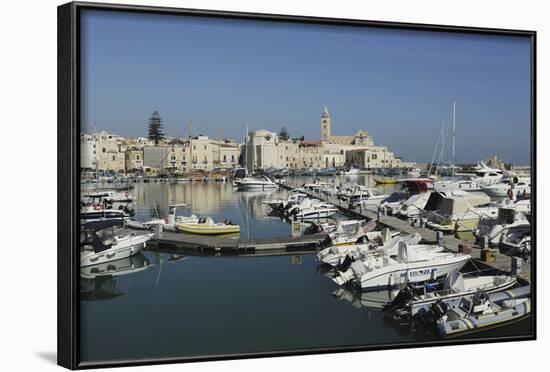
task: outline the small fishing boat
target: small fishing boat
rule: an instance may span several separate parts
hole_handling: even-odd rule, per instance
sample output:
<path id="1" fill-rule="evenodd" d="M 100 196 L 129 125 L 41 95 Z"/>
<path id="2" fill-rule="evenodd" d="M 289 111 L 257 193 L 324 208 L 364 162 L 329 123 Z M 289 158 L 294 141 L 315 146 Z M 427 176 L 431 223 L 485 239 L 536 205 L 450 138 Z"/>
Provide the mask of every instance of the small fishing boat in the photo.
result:
<path id="1" fill-rule="evenodd" d="M 233 224 L 228 220 L 222 223 L 215 223 L 211 217 L 199 218 L 196 222 L 176 222 L 175 227 L 176 230 L 181 232 L 202 235 L 211 235 L 234 234 L 240 232 L 240 226 Z"/>
<path id="2" fill-rule="evenodd" d="M 123 235 L 116 235 L 114 228 L 122 226 L 123 222 L 122 219 L 117 220 L 111 219 L 106 220 L 94 221 L 84 224 L 81 229 L 80 252 L 80 266 L 83 267 L 100 264 L 129 257 L 138 253 L 145 247 L 146 243 L 154 234 L 148 234 L 138 235 L 134 233 Z"/>

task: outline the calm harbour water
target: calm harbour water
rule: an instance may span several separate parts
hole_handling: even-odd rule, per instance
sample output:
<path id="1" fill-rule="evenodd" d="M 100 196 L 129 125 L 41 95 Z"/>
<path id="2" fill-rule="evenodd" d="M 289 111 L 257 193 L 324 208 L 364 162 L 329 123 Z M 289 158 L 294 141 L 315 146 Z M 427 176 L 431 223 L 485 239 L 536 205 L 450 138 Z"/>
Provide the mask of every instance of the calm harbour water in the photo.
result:
<path id="1" fill-rule="evenodd" d="M 391 343 L 438 340 L 435 334 L 412 330 L 406 325 L 401 326 L 373 305 L 387 297 L 388 293 L 360 294 L 343 290 L 319 272 L 314 255 L 255 257 L 214 257 L 184 256 L 146 251 L 129 259 L 113 262 L 96 270 L 108 270 L 116 275 L 95 276 L 93 267 L 81 272 L 80 356 L 82 361 L 99 361 L 240 353 L 315 348 L 386 344 Z M 189 206 L 184 213 L 212 217 L 217 221 L 228 218 L 241 225 L 241 237 L 289 236 L 291 227 L 279 218 L 269 216 L 261 200 L 286 195 L 286 190 L 272 193 L 236 192 L 229 183 L 193 183 L 189 184 L 139 183 L 133 190 L 136 200 L 136 219 L 144 220 L 165 214 L 169 204 L 185 202 Z M 530 321 L 526 320 L 509 326 L 468 337 L 492 337 L 530 334 Z M 361 176 L 358 182 L 370 184 L 373 176 Z"/>

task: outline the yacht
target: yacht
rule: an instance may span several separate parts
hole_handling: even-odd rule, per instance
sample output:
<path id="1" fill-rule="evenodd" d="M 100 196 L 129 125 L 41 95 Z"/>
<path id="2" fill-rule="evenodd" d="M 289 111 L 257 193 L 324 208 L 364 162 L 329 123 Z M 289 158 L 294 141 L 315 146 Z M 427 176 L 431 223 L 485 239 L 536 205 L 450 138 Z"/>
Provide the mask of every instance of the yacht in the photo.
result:
<path id="1" fill-rule="evenodd" d="M 513 200 L 519 197 L 526 196 L 531 194 L 531 181 L 530 177 L 524 177 L 522 178 L 514 177 L 511 179 L 489 185 L 482 188 L 482 191 L 491 197 L 500 198 L 508 198 Z"/>
<path id="2" fill-rule="evenodd" d="M 489 167 L 482 161 L 472 168 L 474 174 L 470 176 L 470 180 L 479 182 L 479 184 L 483 187 L 496 183 L 502 180 L 505 175 L 503 171 L 499 169 Z"/>
<path id="3" fill-rule="evenodd" d="M 106 220 L 94 221 L 84 224 L 81 229 L 80 252 L 80 266 L 83 267 L 100 264 L 125 258 L 132 256 L 138 253 L 145 247 L 146 243 L 154 234 L 147 234 L 137 235 L 133 233 L 122 235 L 116 235 L 114 228 L 122 226 L 123 222 L 121 219 L 117 220 Z"/>

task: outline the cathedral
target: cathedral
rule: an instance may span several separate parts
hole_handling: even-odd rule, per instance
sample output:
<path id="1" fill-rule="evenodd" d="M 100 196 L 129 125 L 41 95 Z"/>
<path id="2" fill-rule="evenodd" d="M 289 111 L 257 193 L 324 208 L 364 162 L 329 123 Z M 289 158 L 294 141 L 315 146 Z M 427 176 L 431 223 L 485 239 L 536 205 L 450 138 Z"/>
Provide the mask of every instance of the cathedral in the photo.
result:
<path id="1" fill-rule="evenodd" d="M 326 105 L 321 115 L 321 140 L 323 143 L 334 144 L 346 145 L 367 146 L 375 146 L 372 138 L 367 131 L 361 129 L 355 133 L 357 134 L 351 136 L 331 135 L 331 120 L 329 112 Z"/>

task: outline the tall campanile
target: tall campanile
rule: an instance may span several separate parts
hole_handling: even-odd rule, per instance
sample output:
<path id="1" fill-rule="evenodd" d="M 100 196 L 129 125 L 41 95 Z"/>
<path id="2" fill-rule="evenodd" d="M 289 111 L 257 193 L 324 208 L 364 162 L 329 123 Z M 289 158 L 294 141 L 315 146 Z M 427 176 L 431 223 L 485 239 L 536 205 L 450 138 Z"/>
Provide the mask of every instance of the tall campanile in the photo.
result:
<path id="1" fill-rule="evenodd" d="M 326 106 L 325 107 L 321 116 L 321 140 L 327 142 L 330 140 L 330 115 Z"/>

